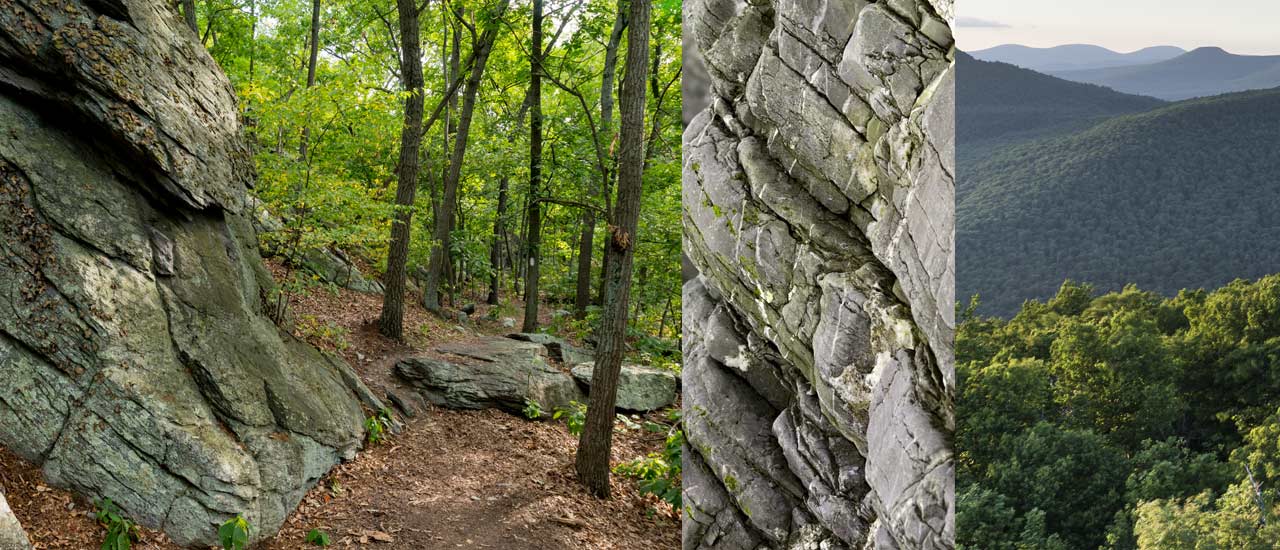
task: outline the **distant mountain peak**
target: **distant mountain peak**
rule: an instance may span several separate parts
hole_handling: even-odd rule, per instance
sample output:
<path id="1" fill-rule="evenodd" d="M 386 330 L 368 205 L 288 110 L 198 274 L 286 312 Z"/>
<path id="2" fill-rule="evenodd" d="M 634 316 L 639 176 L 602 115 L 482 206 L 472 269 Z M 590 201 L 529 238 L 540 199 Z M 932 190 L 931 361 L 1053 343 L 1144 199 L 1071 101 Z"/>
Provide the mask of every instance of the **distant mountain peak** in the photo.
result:
<path id="1" fill-rule="evenodd" d="M 1231 54 L 1221 47 L 1211 46 L 1207 46 L 1205 47 L 1200 47 L 1190 51 L 1184 55 L 1189 56 L 1206 57 L 1211 56 L 1219 57 L 1224 56 L 1231 56 Z"/>

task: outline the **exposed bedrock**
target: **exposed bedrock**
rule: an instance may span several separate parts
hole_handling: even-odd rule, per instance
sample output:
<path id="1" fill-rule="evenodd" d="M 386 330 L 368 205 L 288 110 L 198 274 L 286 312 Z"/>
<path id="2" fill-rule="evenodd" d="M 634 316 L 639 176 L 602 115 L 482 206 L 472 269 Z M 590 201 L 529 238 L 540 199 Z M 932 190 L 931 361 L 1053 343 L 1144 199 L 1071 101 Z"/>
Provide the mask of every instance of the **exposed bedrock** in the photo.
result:
<path id="1" fill-rule="evenodd" d="M 255 526 L 255 538 L 273 534 L 305 493 L 335 463 L 354 454 L 362 440 L 363 405 L 381 406 L 349 369 L 277 328 L 262 312 L 272 282 L 261 261 L 246 201 L 254 169 L 241 130 L 231 86 L 170 3 L 157 0 L 12 0 L 0 8 L 0 342 L 0 444 L 41 466 L 49 482 L 95 499 L 109 497 L 133 520 L 165 531 L 180 545 L 215 544 L 217 524 L 241 513 Z"/>
<path id="2" fill-rule="evenodd" d="M 5 498 L 2 487 L 0 489 L 0 550 L 31 550 L 31 545 L 29 539 L 10 508 Z"/>
<path id="3" fill-rule="evenodd" d="M 710 106 L 692 119 L 684 134 L 684 250 L 701 275 L 684 287 L 684 402 L 687 437 L 685 548 L 760 548 L 941 549 L 954 547 L 953 433 L 954 427 L 953 45 L 950 2 L 941 0 L 777 0 L 773 2 L 694 0 L 685 4 L 685 29 L 703 56 L 711 82 Z"/>

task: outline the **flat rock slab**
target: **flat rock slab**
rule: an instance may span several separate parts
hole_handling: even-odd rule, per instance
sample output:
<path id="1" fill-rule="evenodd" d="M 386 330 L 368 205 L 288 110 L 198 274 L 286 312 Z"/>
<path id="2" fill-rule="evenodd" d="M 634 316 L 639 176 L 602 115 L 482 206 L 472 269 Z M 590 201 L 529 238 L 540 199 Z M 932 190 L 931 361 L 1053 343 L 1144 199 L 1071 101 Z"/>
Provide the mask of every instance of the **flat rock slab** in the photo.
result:
<path id="1" fill-rule="evenodd" d="M 670 405 L 675 402 L 677 394 L 677 382 L 675 374 L 671 371 L 639 365 L 622 365 L 620 373 L 616 407 L 628 411 L 653 411 Z M 573 378 L 589 388 L 591 384 L 593 369 L 593 364 L 579 364 L 571 370 Z"/>
<path id="2" fill-rule="evenodd" d="M 406 358 L 395 365 L 394 373 L 420 392 L 430 402 L 438 406 L 459 409 L 495 408 L 521 415 L 527 400 L 537 401 L 543 410 L 549 411 L 559 407 L 568 407 L 571 401 L 585 401 L 584 394 L 570 376 L 546 363 L 544 345 L 498 337 L 490 337 L 469 342 L 444 345 L 435 350 L 440 353 L 459 356 L 470 360 L 454 362 L 428 357 Z"/>
<path id="3" fill-rule="evenodd" d="M 543 333 L 513 333 L 506 337 L 510 339 L 544 345 L 549 357 L 565 365 L 575 365 L 593 361 L 595 355 L 589 350 L 580 348 L 559 337 Z"/>
<path id="4" fill-rule="evenodd" d="M 0 550 L 28 550 L 32 548 L 25 532 L 9 507 L 1 489 L 0 492 Z"/>

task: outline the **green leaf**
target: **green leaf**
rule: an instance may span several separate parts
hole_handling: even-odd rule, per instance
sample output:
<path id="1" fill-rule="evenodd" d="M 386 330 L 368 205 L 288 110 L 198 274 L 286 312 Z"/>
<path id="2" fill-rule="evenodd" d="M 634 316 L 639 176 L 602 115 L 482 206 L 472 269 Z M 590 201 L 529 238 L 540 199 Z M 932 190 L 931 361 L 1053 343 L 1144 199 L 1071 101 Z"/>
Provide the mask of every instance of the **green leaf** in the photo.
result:
<path id="1" fill-rule="evenodd" d="M 323 547 L 328 546 L 331 544 L 329 535 L 325 532 L 317 529 L 313 529 L 306 535 L 306 542 L 315 546 L 319 546 Z"/>

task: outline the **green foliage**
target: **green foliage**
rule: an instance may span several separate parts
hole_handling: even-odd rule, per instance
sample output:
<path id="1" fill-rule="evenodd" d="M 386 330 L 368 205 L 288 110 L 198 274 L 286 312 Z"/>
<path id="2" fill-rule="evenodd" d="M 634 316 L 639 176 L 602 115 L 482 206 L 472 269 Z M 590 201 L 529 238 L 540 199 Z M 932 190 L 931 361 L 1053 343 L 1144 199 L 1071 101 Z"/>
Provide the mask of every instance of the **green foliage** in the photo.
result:
<path id="1" fill-rule="evenodd" d="M 575 436 L 581 435 L 585 422 L 587 410 L 587 405 L 576 401 L 571 401 L 569 407 L 558 407 L 553 414 L 553 419 L 558 420 L 563 418 L 570 433 Z"/>
<path id="2" fill-rule="evenodd" d="M 96 515 L 97 521 L 107 529 L 101 550 L 129 550 L 133 541 L 137 539 L 138 527 L 133 521 L 123 516 L 120 510 L 110 499 L 106 498 L 96 504 L 97 510 Z"/>
<path id="3" fill-rule="evenodd" d="M 1257 528 L 1263 515 L 1276 516 L 1280 491 L 1280 380 L 1273 373 L 1280 334 L 1280 274 L 1253 282 L 1237 281 L 1212 292 L 1183 292 L 1169 299 L 1132 287 L 1098 296 L 1090 286 L 1068 282 L 1047 302 L 1028 301 L 1010 320 L 975 315 L 964 317 L 957 329 L 957 546 L 968 550 L 1042 548 L 1128 550 L 1166 548 L 1273 548 L 1278 532 Z"/>
<path id="4" fill-rule="evenodd" d="M 537 401 L 532 399 L 526 398 L 524 407 L 522 411 L 525 417 L 531 420 L 541 419 L 544 413 L 542 409 L 541 404 Z"/>
<path id="5" fill-rule="evenodd" d="M 367 418 L 365 422 L 366 440 L 371 444 L 379 444 L 385 441 L 394 422 L 392 410 L 384 407 L 375 414 Z"/>
<path id="6" fill-rule="evenodd" d="M 244 550 L 248 547 L 251 526 L 243 516 L 238 515 L 220 525 L 218 532 L 218 536 L 224 550 Z"/>
<path id="7" fill-rule="evenodd" d="M 394 9 L 388 26 L 388 6 L 355 0 L 324 2 L 320 16 L 320 54 L 314 87 L 307 87 L 305 67 L 311 4 L 294 0 L 196 2 L 204 45 L 228 75 L 238 94 L 258 176 L 254 194 L 283 225 L 260 235 L 265 248 L 298 269 L 305 251 L 328 247 L 344 251 L 377 278 L 385 267 L 394 200 L 403 110 Z M 458 204 L 448 252 L 452 275 L 441 284 L 446 303 L 470 301 L 485 291 L 495 270 L 489 259 L 496 224 L 503 226 L 497 240 L 502 298 L 515 294 L 513 270 L 524 263 L 525 206 L 529 203 L 528 112 L 523 107 L 529 79 L 529 6 L 524 3 L 506 11 L 480 87 L 457 192 Z M 572 14 L 546 59 L 546 68 L 573 92 L 544 81 L 542 99 L 545 123 L 544 179 L 542 213 L 541 298 L 548 308 L 571 309 L 576 289 L 583 203 L 605 211 L 601 164 L 610 169 L 619 120 L 616 92 L 612 129 L 595 137 L 582 102 L 599 132 L 604 47 L 619 5 L 611 0 L 588 0 L 578 9 L 553 9 L 543 29 L 550 35 Z M 646 133 L 649 143 L 631 299 L 633 308 L 630 324 L 642 334 L 670 338 L 680 327 L 681 165 L 680 4 L 668 1 L 655 4 L 651 37 L 657 69 L 647 102 Z M 455 109 L 425 132 L 420 153 L 422 164 L 411 226 L 408 271 L 414 279 L 428 262 L 447 153 L 459 113 Z M 443 97 L 445 40 L 452 41 L 452 28 L 441 24 L 447 6 L 460 6 L 481 25 L 495 14 L 496 1 L 459 0 L 463 3 L 426 3 L 421 12 L 427 117 Z M 589 276 L 593 295 L 598 294 L 606 220 L 596 214 Z M 560 333 L 585 338 L 599 320 L 591 315 L 586 320 L 558 319 Z M 463 65 L 475 46 L 469 32 L 463 32 L 460 48 Z M 506 211 L 497 216 L 498 189 L 504 181 L 509 194 Z M 304 127 L 309 129 L 306 155 L 300 151 Z M 617 75 L 626 71 L 622 54 Z"/>
<path id="8" fill-rule="evenodd" d="M 330 354 L 343 352 L 350 348 L 350 343 L 347 339 L 349 332 L 346 328 L 342 327 L 331 321 L 320 319 L 313 315 L 300 315 L 296 325 L 297 335 L 315 346 L 322 351 Z"/>
<path id="9" fill-rule="evenodd" d="M 305 542 L 314 546 L 325 547 L 331 545 L 330 537 L 327 532 L 317 529 L 310 530 L 306 536 Z"/>
<path id="10" fill-rule="evenodd" d="M 669 428 L 663 450 L 658 453 L 651 453 L 647 457 L 620 464 L 614 468 L 614 473 L 636 478 L 641 492 L 655 495 L 672 506 L 675 510 L 682 510 L 682 487 L 681 483 L 682 463 L 682 449 L 685 442 L 685 438 L 678 411 L 673 418 L 677 422 Z M 650 423 L 645 427 L 663 429 L 662 425 Z"/>

